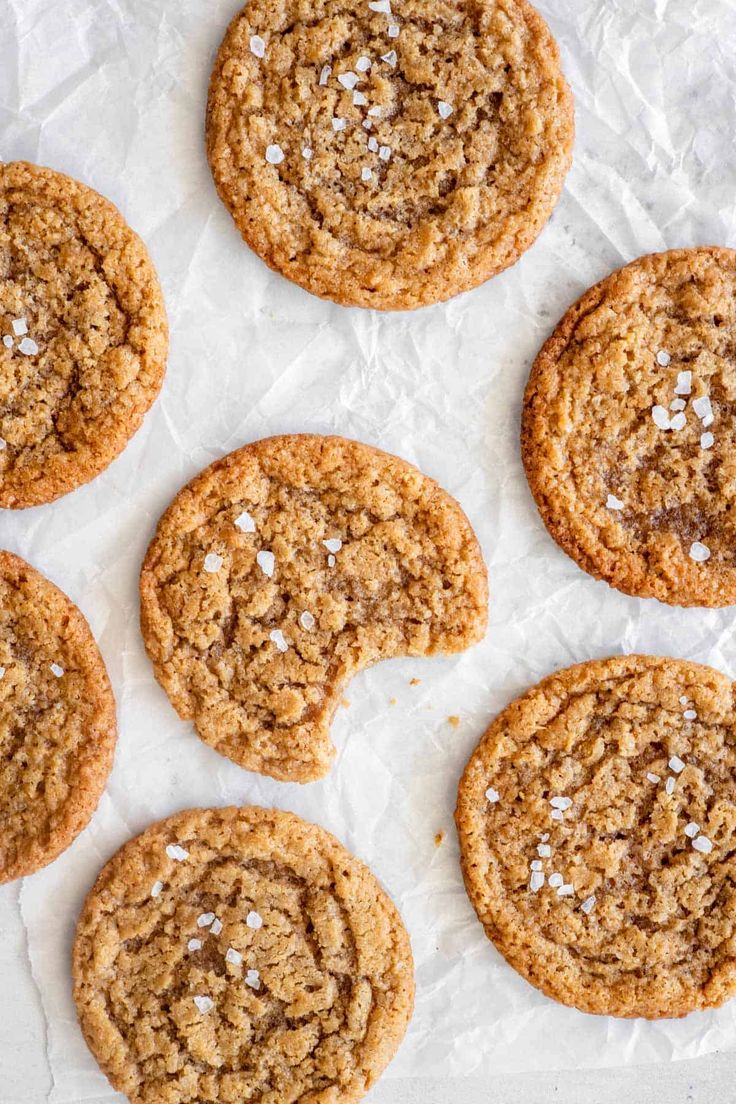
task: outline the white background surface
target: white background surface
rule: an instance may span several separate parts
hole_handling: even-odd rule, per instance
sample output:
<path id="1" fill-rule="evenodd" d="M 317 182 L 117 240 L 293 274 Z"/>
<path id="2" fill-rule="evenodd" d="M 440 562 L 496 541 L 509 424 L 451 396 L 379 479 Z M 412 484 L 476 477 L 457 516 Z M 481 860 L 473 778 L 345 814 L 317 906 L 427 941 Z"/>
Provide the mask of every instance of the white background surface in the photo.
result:
<path id="1" fill-rule="evenodd" d="M 0 543 L 27 557 L 80 603 L 101 643 L 120 705 L 120 743 L 111 783 L 90 829 L 47 871 L 0 890 L 0 972 L 7 1011 L 0 1018 L 0 1104 L 112 1104 L 114 1097 L 79 1038 L 69 994 L 68 957 L 76 914 L 97 869 L 122 841 L 155 818 L 191 804 L 277 803 L 323 823 L 372 866 L 398 901 L 412 936 L 417 964 L 418 1010 L 405 1044 L 372 1100 L 395 1104 L 497 1101 L 727 1101 L 735 1062 L 729 1057 L 670 1062 L 736 1046 L 736 1009 L 659 1026 L 606 1021 L 560 1009 L 520 981 L 482 936 L 461 887 L 451 819 L 457 776 L 489 718 L 515 694 L 557 666 L 622 649 L 688 656 L 733 673 L 731 612 L 679 611 L 623 597 L 586 577 L 551 544 L 536 517 L 520 468 L 517 437 L 521 393 L 531 358 L 569 301 L 612 268 L 649 250 L 709 242 L 734 244 L 736 221 L 736 8 L 731 0 L 545 0 L 540 6 L 557 35 L 578 108 L 575 161 L 560 208 L 539 242 L 512 271 L 446 307 L 391 317 L 343 309 L 314 299 L 266 270 L 244 247 L 214 193 L 203 155 L 203 113 L 210 60 L 238 0 L 0 0 L 0 158 L 24 157 L 72 173 L 113 199 L 148 243 L 164 284 L 173 334 L 169 372 L 162 398 L 125 454 L 100 479 L 54 506 L 0 517 Z M 441 481 L 464 505 L 481 538 L 491 574 L 492 618 L 487 641 L 463 658 L 382 665 L 357 679 L 333 728 L 340 754 L 331 777 L 311 787 L 285 786 L 249 775 L 217 756 L 180 723 L 152 679 L 137 629 L 136 572 L 157 517 L 182 482 L 214 457 L 263 434 L 293 430 L 340 431 L 399 453 Z M 442 848 L 433 845 L 438 830 L 448 832 Z"/>

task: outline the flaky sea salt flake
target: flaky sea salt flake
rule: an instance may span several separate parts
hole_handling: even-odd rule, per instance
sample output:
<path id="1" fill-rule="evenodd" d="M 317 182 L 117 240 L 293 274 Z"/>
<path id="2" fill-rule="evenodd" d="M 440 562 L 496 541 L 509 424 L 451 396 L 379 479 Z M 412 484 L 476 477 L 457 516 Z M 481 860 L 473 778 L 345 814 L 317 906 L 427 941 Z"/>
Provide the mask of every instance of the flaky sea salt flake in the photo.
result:
<path id="1" fill-rule="evenodd" d="M 388 34 L 389 38 L 394 39 L 399 37 L 400 32 L 400 28 L 398 24 L 391 24 L 388 29 Z"/>
<path id="2" fill-rule="evenodd" d="M 302 148 L 302 155 L 304 159 L 308 161 L 312 159 L 313 155 L 313 150 L 309 147 L 306 146 Z"/>
<path id="3" fill-rule="evenodd" d="M 674 755 L 669 759 L 668 766 L 673 772 L 677 774 L 681 773 L 685 768 L 686 764 L 682 759 L 675 755 Z"/>
<path id="4" fill-rule="evenodd" d="M 378 13 L 391 14 L 391 5 L 390 0 L 370 0 L 368 5 L 371 10 Z"/>
<path id="5" fill-rule="evenodd" d="M 441 100 L 438 102 L 437 109 L 440 116 L 443 120 L 448 119 L 454 110 L 453 106 L 447 102 Z"/>
<path id="6" fill-rule="evenodd" d="M 557 809 L 553 809 L 551 814 L 551 818 L 556 821 L 560 822 L 564 822 L 564 814 L 561 810 Z"/>
<path id="7" fill-rule="evenodd" d="M 562 897 L 571 896 L 574 894 L 574 888 L 572 884 L 563 884 L 558 888 L 557 892 L 558 896 Z"/>
<path id="8" fill-rule="evenodd" d="M 366 97 L 363 93 L 359 91 L 355 91 L 353 94 L 352 101 L 354 106 L 365 106 L 368 102 Z"/>
<path id="9" fill-rule="evenodd" d="M 12 321 L 12 328 L 15 336 L 25 336 L 28 332 L 27 322 L 25 318 L 19 318 Z"/>
<path id="10" fill-rule="evenodd" d="M 64 668 L 57 663 L 52 663 L 50 666 L 50 670 L 53 675 L 59 680 L 64 674 Z"/>
<path id="11" fill-rule="evenodd" d="M 163 883 L 158 880 L 153 883 L 150 892 L 150 897 L 155 898 L 159 896 L 163 888 Z"/>
<path id="12" fill-rule="evenodd" d="M 200 914 L 197 920 L 197 926 L 201 928 L 208 927 L 212 924 L 215 919 L 215 914 L 211 912 Z"/>
<path id="13" fill-rule="evenodd" d="M 265 55 L 266 45 L 264 40 L 261 36 L 255 34 L 250 37 L 250 41 L 249 43 L 251 52 L 255 57 L 263 59 Z"/>
<path id="14" fill-rule="evenodd" d="M 682 411 L 686 409 L 687 404 L 684 399 L 679 398 L 672 401 L 669 408 L 672 411 Z"/>
<path id="15" fill-rule="evenodd" d="M 541 872 L 537 871 L 533 871 L 530 876 L 529 887 L 532 892 L 536 893 L 544 886 L 545 880 L 545 875 Z"/>
<path id="16" fill-rule="evenodd" d="M 673 776 L 669 776 L 666 781 L 665 786 L 666 793 L 671 796 L 674 792 L 676 784 L 676 780 Z"/>
<path id="17" fill-rule="evenodd" d="M 372 170 L 368 167 L 363 167 L 361 171 L 361 180 L 368 183 L 372 178 Z"/>
<path id="18" fill-rule="evenodd" d="M 368 149 L 372 152 L 378 152 L 379 148 L 379 144 L 376 138 L 372 136 L 368 140 Z"/>
<path id="19" fill-rule="evenodd" d="M 612 494 L 609 494 L 607 498 L 606 505 L 607 508 L 612 510 L 619 511 L 624 509 L 624 502 Z"/>
<path id="20" fill-rule="evenodd" d="M 284 637 L 283 632 L 279 629 L 270 631 L 270 639 L 275 645 L 278 651 L 282 653 L 286 652 L 288 650 L 289 646 Z"/>
<path id="21" fill-rule="evenodd" d="M 331 553 L 328 557 L 327 564 L 328 562 L 328 567 L 332 568 L 335 566 L 336 562 L 336 557 L 332 554 Z"/>
<path id="22" fill-rule="evenodd" d="M 381 60 L 388 64 L 392 69 L 396 66 L 398 58 L 397 54 L 395 50 L 390 50 L 385 54 L 381 56 Z"/>
<path id="23" fill-rule="evenodd" d="M 337 81 L 347 90 L 353 90 L 358 83 L 360 79 L 356 72 L 348 71 L 337 76 Z"/>
<path id="24" fill-rule="evenodd" d="M 285 155 L 279 144 L 271 144 L 266 147 L 265 158 L 269 164 L 277 165 L 283 162 Z"/>
<path id="25" fill-rule="evenodd" d="M 493 787 L 489 787 L 485 792 L 485 796 L 488 802 L 493 804 L 497 803 L 500 799 L 500 795 L 498 791 Z"/>
<path id="26" fill-rule="evenodd" d="M 4 677 L 6 672 L 6 668 L 2 666 L 0 666 L 0 680 Z"/>
<path id="27" fill-rule="evenodd" d="M 681 412 L 675 414 L 670 420 L 670 429 L 673 431 L 679 431 L 686 427 L 687 421 L 685 413 Z"/>
<path id="28" fill-rule="evenodd" d="M 697 851 L 704 854 L 709 854 L 713 849 L 713 845 L 709 838 L 701 835 L 694 839 L 692 843 L 693 848 Z"/>
<path id="29" fill-rule="evenodd" d="M 390 159 L 392 151 L 390 146 L 382 145 L 379 149 L 379 158 L 384 161 L 388 161 Z"/>
<path id="30" fill-rule="evenodd" d="M 201 949 L 203 945 L 201 939 L 191 938 L 187 944 L 187 948 L 189 952 L 194 952 Z"/>
<path id="31" fill-rule="evenodd" d="M 248 969 L 245 979 L 245 984 L 251 988 L 256 990 L 259 989 L 261 984 L 259 971 L 255 969 Z"/>
<path id="32" fill-rule="evenodd" d="M 332 70 L 331 66 L 326 65 L 322 68 L 318 82 L 320 86 L 326 86 L 330 77 Z"/>
<path id="33" fill-rule="evenodd" d="M 536 859 L 531 861 L 530 865 L 530 869 L 535 872 L 543 869 L 543 864 L 540 859 Z"/>
<path id="34" fill-rule="evenodd" d="M 256 526 L 254 520 L 248 511 L 244 511 L 234 520 L 234 526 L 244 533 L 252 533 L 256 531 Z"/>
<path id="35" fill-rule="evenodd" d="M 692 371 L 683 371 L 678 373 L 677 383 L 674 389 L 675 395 L 690 395 L 692 388 Z"/>
<path id="36" fill-rule="evenodd" d="M 205 571 L 212 574 L 218 572 L 222 566 L 224 561 L 223 557 L 216 553 L 208 553 L 205 557 L 203 566 Z"/>
<path id="37" fill-rule="evenodd" d="M 561 874 L 556 872 L 551 874 L 548 880 L 549 884 L 552 888 L 557 888 L 561 887 L 564 883 L 564 879 Z"/>
<path id="38" fill-rule="evenodd" d="M 246 924 L 248 928 L 255 930 L 260 929 L 263 925 L 263 920 L 259 913 L 253 910 L 250 910 L 246 917 Z"/>
<path id="39" fill-rule="evenodd" d="M 667 367 L 671 361 L 671 357 L 669 353 L 665 350 L 659 350 L 656 356 L 657 363 L 663 367 Z"/>
<path id="40" fill-rule="evenodd" d="M 342 547 L 342 541 L 338 538 L 330 538 L 322 542 L 327 551 L 334 554 L 338 553 Z"/>
<path id="41" fill-rule="evenodd" d="M 166 848 L 166 854 L 171 860 L 182 862 L 189 858 L 189 852 L 179 845 L 177 844 L 169 844 Z"/>
<path id="42" fill-rule="evenodd" d="M 710 449 L 714 444 L 715 439 L 713 434 L 709 432 L 701 434 L 700 441 L 700 445 L 701 449 L 706 450 Z"/>
<path id="43" fill-rule="evenodd" d="M 697 416 L 703 423 L 704 428 L 707 428 L 714 420 L 711 401 L 709 395 L 703 395 L 692 401 L 692 406 L 693 410 Z"/>
<path id="44" fill-rule="evenodd" d="M 303 611 L 299 619 L 301 625 L 305 630 L 310 631 L 315 627 L 315 619 L 312 613 L 308 611 Z"/>
<path id="45" fill-rule="evenodd" d="M 376 106 L 370 108 L 367 113 L 371 117 L 376 118 L 381 116 L 382 112 L 382 108 L 376 105 Z"/>
<path id="46" fill-rule="evenodd" d="M 661 780 L 660 776 L 652 772 L 647 772 L 646 777 L 648 781 L 654 784 L 658 784 Z"/>
<path id="47" fill-rule="evenodd" d="M 25 337 L 20 343 L 18 347 L 21 353 L 27 356 L 34 356 L 39 352 L 39 348 L 36 342 L 29 337 Z"/>
<path id="48" fill-rule="evenodd" d="M 573 803 L 569 797 L 565 796 L 556 796 L 551 798 L 549 803 L 553 808 L 565 811 L 571 807 Z"/>
<path id="49" fill-rule="evenodd" d="M 214 1002 L 210 997 L 198 995 L 200 996 L 194 996 L 193 1000 L 198 1010 L 202 1014 L 207 1014 L 214 1006 Z"/>
<path id="50" fill-rule="evenodd" d="M 356 69 L 360 72 L 366 72 L 370 69 L 372 64 L 370 58 L 365 55 L 361 55 L 357 60 L 356 65 Z"/>
<path id="51" fill-rule="evenodd" d="M 596 902 L 596 898 L 593 894 L 583 901 L 580 907 L 582 912 L 588 915 L 591 913 L 595 906 Z"/>
<path id="52" fill-rule="evenodd" d="M 260 550 L 256 556 L 256 562 L 265 576 L 269 578 L 273 577 L 275 566 L 275 556 L 273 552 L 269 550 Z"/>
<path id="53" fill-rule="evenodd" d="M 696 562 L 702 563 L 707 561 L 711 555 L 710 549 L 706 545 L 701 542 L 696 541 L 691 544 L 689 551 L 690 558 Z"/>
<path id="54" fill-rule="evenodd" d="M 3 335 L 3 343 L 6 348 L 12 348 L 14 343 L 12 336 L 8 335 Z"/>
<path id="55" fill-rule="evenodd" d="M 336 133 L 345 129 L 346 125 L 346 119 L 338 117 L 333 117 L 331 122 L 333 130 Z"/>
<path id="56" fill-rule="evenodd" d="M 686 709 L 683 714 L 684 719 L 691 721 L 697 719 L 697 712 L 693 709 Z"/>
<path id="57" fill-rule="evenodd" d="M 210 929 L 210 933 L 215 936 L 219 935 L 222 931 L 223 927 L 222 923 L 216 916 L 211 925 Z"/>
<path id="58" fill-rule="evenodd" d="M 696 837 L 700 831 L 700 826 L 695 822 L 689 822 L 684 829 L 685 835 L 692 839 Z"/>
<path id="59" fill-rule="evenodd" d="M 242 962 L 242 954 L 233 948 L 229 947 L 225 956 L 227 962 L 234 965 L 240 965 Z"/>
<path id="60" fill-rule="evenodd" d="M 542 843 L 537 846 L 537 851 L 538 855 L 542 858 L 547 858 L 551 857 L 551 849 L 550 844 Z"/>

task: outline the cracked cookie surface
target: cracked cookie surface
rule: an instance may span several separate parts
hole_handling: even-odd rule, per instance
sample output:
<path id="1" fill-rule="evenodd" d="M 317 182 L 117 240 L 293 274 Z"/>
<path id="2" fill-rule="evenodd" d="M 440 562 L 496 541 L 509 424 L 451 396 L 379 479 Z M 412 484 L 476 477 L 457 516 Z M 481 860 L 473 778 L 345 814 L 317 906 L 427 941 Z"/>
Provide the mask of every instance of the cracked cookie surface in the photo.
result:
<path id="1" fill-rule="evenodd" d="M 75 1002 L 85 1039 L 113 1086 L 138 1104 L 239 1104 L 243 1101 L 291 1104 L 304 1100 L 344 1104 L 360 1099 L 380 1075 L 400 1044 L 411 1016 L 414 989 L 411 947 L 397 911 L 370 871 L 324 830 L 286 812 L 253 807 L 186 811 L 154 825 L 124 847 L 104 867 L 86 901 L 78 925 L 73 958 Z"/>
<path id="2" fill-rule="evenodd" d="M 650 656 L 622 656 L 575 666 L 552 675 L 509 706 L 493 722 L 472 755 L 460 784 L 456 814 L 466 889 L 489 938 L 514 968 L 548 996 L 587 1012 L 620 1016 L 671 1017 L 722 1004 L 736 993 L 736 890 L 734 886 L 734 831 L 736 827 L 736 718 L 733 683 L 717 671 L 694 663 Z"/>
<path id="3" fill-rule="evenodd" d="M 220 49 L 211 79 L 207 123 L 208 156 L 217 187 L 245 241 L 268 265 L 315 294 L 347 305 L 404 310 L 437 302 L 474 287 L 509 266 L 532 244 L 555 208 L 570 163 L 574 129 L 572 99 L 560 68 L 557 46 L 541 16 L 524 0 L 471 0 L 427 6 L 417 0 L 370 3 L 366 0 L 254 0 L 232 21 Z"/>
<path id="4" fill-rule="evenodd" d="M 736 251 L 720 248 L 698 248 L 646 256 L 630 264 L 591 289 L 566 314 L 536 360 L 526 389 L 522 431 L 522 451 L 527 477 L 542 518 L 552 537 L 584 570 L 626 593 L 679 605 L 722 607 L 736 602 Z"/>
<path id="5" fill-rule="evenodd" d="M 50 863 L 72 843 L 94 813 L 112 765 L 116 735 L 115 704 L 104 663 L 83 614 L 64 594 L 20 558 L 0 550 L 0 884 L 24 876 Z"/>
<path id="6" fill-rule="evenodd" d="M 96 477 L 122 451 L 159 392 L 164 375 L 168 344 L 166 316 L 158 279 L 144 245 L 111 203 L 83 184 L 59 173 L 23 162 L 0 164 L 0 487 L 0 507 L 23 508 L 51 501 Z"/>
<path id="7" fill-rule="evenodd" d="M 459 505 L 433 481 L 405 461 L 356 442 L 336 437 L 297 435 L 258 440 L 211 465 L 178 494 L 160 522 L 141 571 L 141 618 L 143 637 L 157 677 L 181 717 L 193 720 L 201 738 L 242 766 L 283 780 L 310 781 L 326 773 L 335 752 L 328 729 L 346 682 L 360 670 L 384 658 L 460 652 L 482 638 L 487 623 L 487 576 L 477 539 Z"/>

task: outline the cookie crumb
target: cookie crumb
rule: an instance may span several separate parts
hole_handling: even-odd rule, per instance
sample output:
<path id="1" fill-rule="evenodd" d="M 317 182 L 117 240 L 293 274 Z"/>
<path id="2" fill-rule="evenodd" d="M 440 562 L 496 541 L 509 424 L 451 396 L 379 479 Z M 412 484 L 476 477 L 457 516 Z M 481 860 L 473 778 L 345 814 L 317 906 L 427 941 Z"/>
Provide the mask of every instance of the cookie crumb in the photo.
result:
<path id="1" fill-rule="evenodd" d="M 460 723 L 460 717 L 456 715 L 451 715 L 447 717 L 447 722 L 454 728 L 459 727 Z"/>
<path id="2" fill-rule="evenodd" d="M 411 678 L 413 679 L 409 680 L 409 685 L 413 687 L 414 686 L 420 685 L 422 680 L 418 678 Z"/>
<path id="3" fill-rule="evenodd" d="M 435 834 L 434 841 L 436 849 L 441 846 L 444 841 L 445 837 L 445 833 L 442 829 Z"/>

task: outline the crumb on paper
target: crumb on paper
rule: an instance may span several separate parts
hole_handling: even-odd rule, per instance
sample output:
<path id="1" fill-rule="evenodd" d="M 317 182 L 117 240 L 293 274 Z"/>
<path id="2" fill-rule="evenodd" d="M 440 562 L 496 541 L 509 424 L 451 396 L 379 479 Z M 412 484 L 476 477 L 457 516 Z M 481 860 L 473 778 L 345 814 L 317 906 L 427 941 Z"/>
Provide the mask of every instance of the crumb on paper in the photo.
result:
<path id="1" fill-rule="evenodd" d="M 412 678 L 409 682 L 410 687 L 411 686 L 416 686 L 420 684 L 421 680 L 417 678 Z"/>
<path id="2" fill-rule="evenodd" d="M 447 717 L 447 721 L 452 727 L 457 728 L 460 724 L 460 720 L 459 716 L 455 715 L 451 715 Z"/>
<path id="3" fill-rule="evenodd" d="M 397 698 L 393 697 L 389 699 L 389 705 L 393 706 L 397 704 Z"/>
<path id="4" fill-rule="evenodd" d="M 343 696 L 341 698 L 340 705 L 346 709 L 350 708 L 351 704 L 350 700 Z"/>
<path id="5" fill-rule="evenodd" d="M 439 848 L 443 843 L 445 838 L 445 834 L 444 830 L 440 830 L 435 834 L 434 841 L 436 847 Z"/>

